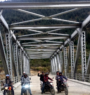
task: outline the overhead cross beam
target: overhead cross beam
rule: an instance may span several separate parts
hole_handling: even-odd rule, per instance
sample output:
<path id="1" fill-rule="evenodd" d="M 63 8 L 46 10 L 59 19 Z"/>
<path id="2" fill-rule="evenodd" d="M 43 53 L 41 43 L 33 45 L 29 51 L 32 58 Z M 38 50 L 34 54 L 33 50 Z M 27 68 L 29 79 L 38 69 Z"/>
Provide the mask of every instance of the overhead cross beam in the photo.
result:
<path id="1" fill-rule="evenodd" d="M 65 29 L 70 28 L 76 28 L 81 26 L 81 24 L 70 24 L 72 25 L 68 24 L 70 25 L 66 24 L 68 25 L 53 25 L 39 26 L 32 26 L 24 25 L 20 25 L 16 26 L 18 25 L 14 26 L 10 26 L 11 31 L 12 29 L 15 30 L 21 30 L 34 29 L 58 29 L 56 28 L 60 29 L 64 29 L 67 28 Z"/>
<path id="2" fill-rule="evenodd" d="M 46 16 L 32 12 L 20 9 L 17 9 L 18 11 L 29 14 L 36 16 L 41 17 L 41 18 L 34 19 L 20 22 L 14 23 L 10 24 L 12 25 L 23 24 L 25 23 L 38 21 L 43 20 L 51 20 L 60 21 L 72 23 L 80 23 L 76 21 L 67 20 L 58 18 L 52 18 L 59 15 L 61 15 L 74 11 L 78 10 L 78 8 L 76 8 L 74 9 L 68 10 L 60 13 L 49 16 Z"/>
<path id="3" fill-rule="evenodd" d="M 86 8 L 90 7 L 90 2 L 88 1 L 84 2 L 80 2 L 76 1 L 78 2 L 74 1 L 76 2 L 46 2 L 32 3 L 28 3 L 30 2 L 24 3 L 26 2 L 20 3 L 15 3 L 17 2 L 11 3 L 0 3 L 0 9 L 51 9 L 64 8 Z"/>

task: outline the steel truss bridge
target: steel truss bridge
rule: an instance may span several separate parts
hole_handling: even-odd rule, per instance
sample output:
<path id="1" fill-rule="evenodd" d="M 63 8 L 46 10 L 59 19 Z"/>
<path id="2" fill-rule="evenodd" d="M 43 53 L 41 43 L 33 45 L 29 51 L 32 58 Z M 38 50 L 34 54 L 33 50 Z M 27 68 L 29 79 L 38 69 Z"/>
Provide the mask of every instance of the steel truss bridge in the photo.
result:
<path id="1" fill-rule="evenodd" d="M 81 22 L 71 20 L 61 19 L 56 17 L 64 14 L 68 14 L 68 13 L 77 11 L 83 8 L 90 8 L 90 2 L 48 2 L 44 3 L 40 2 L 36 3 L 13 3 L 9 2 L 11 3 L 0 3 L 0 10 L 1 8 L 0 17 L 0 21 L 4 27 L 5 29 L 5 34 L 4 32 L 5 37 L 5 41 L 4 41 L 2 37 L 2 30 L 0 33 L 0 53 L 2 60 L 3 66 L 6 74 L 9 73 L 12 79 L 13 77 L 13 76 L 19 77 L 22 73 L 24 70 L 28 75 L 30 71 L 29 65 L 30 61 L 30 59 L 41 59 L 50 58 L 51 62 L 51 72 L 54 73 L 58 70 L 61 71 L 65 70 L 64 71 L 66 76 L 67 75 L 68 69 L 68 60 L 70 60 L 71 68 L 71 77 L 74 78 L 75 78 L 75 73 L 76 73 L 79 55 L 81 52 L 81 57 L 82 75 L 82 79 L 84 79 L 86 75 L 86 74 L 90 73 L 89 71 L 90 63 L 89 65 L 90 57 L 87 63 L 89 64 L 86 64 L 86 30 L 85 32 L 86 27 L 90 22 L 90 15 L 88 15 L 86 19 Z M 30 15 L 37 16 L 37 19 L 28 20 L 20 22 L 9 24 L 11 25 L 8 24 L 2 14 L 2 13 L 4 10 L 5 9 L 12 9 L 13 11 L 16 10 L 23 13 Z M 26 9 L 66 9 L 68 10 L 58 13 L 48 16 L 44 16 L 46 15 L 39 14 L 25 10 Z M 69 23 L 67 24 L 47 25 L 34 25 L 36 26 L 30 25 L 23 25 L 29 22 L 41 21 L 39 20 L 41 20 L 52 20 L 60 22 L 60 21 Z M 31 34 L 16 36 L 14 32 L 16 30 L 26 30 L 34 32 Z M 73 30 L 71 35 L 69 34 L 61 33 L 56 31 L 61 31 L 64 29 L 75 29 Z M 74 40 L 76 37 L 78 38 L 77 43 L 76 57 L 74 54 Z M 43 29 L 49 30 L 45 32 L 44 33 Z M 69 55 L 68 57 L 67 51 L 69 50 Z M 68 49 L 67 50 L 67 45 L 69 45 L 69 49 Z M 44 35 L 45 36 L 40 36 L 40 35 Z M 4 47 L 4 42 L 5 42 L 5 46 Z M 64 42 L 62 41 L 63 39 L 64 41 Z M 20 42 L 23 41 L 22 43 Z M 14 72 L 14 76 L 13 74 Z"/>

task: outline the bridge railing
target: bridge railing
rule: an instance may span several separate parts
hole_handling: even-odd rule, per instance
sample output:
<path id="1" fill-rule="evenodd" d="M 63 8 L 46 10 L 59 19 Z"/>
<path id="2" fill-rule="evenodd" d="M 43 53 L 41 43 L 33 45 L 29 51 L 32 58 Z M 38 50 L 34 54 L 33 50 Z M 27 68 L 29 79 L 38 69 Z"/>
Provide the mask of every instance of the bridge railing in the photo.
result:
<path id="1" fill-rule="evenodd" d="M 4 87 L 5 79 L 1 80 L 0 81 L 0 91 L 2 91 Z M 14 84 L 20 81 L 20 76 L 18 77 L 13 77 L 12 82 L 13 80 L 13 84 Z"/>
<path id="2" fill-rule="evenodd" d="M 90 82 L 90 74 L 86 74 L 84 78 L 83 78 L 82 74 L 79 73 L 74 75 L 76 76 L 72 78 L 71 74 L 69 72 L 67 75 L 68 78 L 77 80 L 86 82 Z"/>

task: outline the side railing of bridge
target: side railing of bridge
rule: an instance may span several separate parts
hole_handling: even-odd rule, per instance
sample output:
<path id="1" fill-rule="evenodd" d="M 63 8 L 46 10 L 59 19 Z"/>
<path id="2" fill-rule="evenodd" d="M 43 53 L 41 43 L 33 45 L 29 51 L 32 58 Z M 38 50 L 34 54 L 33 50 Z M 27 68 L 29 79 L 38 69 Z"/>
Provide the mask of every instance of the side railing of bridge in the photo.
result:
<path id="1" fill-rule="evenodd" d="M 76 72 L 75 77 L 72 77 L 70 73 L 68 73 L 67 75 L 67 79 L 68 78 L 81 81 L 85 82 L 89 82 L 90 84 L 90 74 L 86 74 L 83 80 L 82 77 L 83 77 L 81 73 L 77 73 Z"/>

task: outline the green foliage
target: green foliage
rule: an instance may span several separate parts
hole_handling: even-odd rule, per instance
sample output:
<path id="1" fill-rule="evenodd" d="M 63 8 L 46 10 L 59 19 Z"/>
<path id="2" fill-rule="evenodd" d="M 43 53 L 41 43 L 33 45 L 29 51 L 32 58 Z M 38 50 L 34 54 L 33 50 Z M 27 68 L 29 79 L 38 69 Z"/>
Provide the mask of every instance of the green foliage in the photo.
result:
<path id="1" fill-rule="evenodd" d="M 48 59 L 34 59 L 30 61 L 30 63 L 31 69 L 38 71 L 50 72 L 50 60 Z"/>

